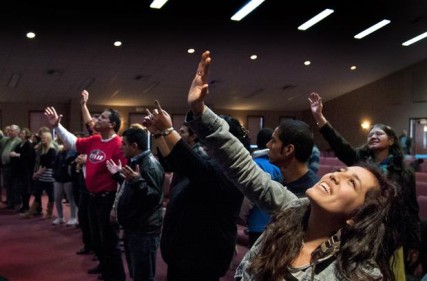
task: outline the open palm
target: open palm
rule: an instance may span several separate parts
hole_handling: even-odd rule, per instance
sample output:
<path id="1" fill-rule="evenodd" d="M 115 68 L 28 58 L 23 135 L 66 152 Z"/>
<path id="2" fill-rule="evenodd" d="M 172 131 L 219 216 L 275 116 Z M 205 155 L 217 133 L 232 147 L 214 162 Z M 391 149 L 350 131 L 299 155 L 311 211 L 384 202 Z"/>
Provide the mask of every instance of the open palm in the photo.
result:
<path id="1" fill-rule="evenodd" d="M 211 62 L 210 53 L 209 51 L 205 51 L 202 55 L 200 61 L 198 65 L 197 72 L 193 80 L 189 90 L 188 97 L 188 103 L 192 110 L 194 114 L 199 114 L 203 112 L 204 106 L 204 100 L 208 92 L 208 85 L 207 83 L 209 68 Z"/>

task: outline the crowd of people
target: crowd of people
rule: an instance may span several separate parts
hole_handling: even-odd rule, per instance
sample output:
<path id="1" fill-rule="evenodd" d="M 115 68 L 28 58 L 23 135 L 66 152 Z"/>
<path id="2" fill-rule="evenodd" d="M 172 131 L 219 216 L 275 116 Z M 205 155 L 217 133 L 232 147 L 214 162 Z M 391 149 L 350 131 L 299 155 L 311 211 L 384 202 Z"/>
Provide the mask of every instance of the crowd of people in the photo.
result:
<path id="1" fill-rule="evenodd" d="M 44 114 L 51 128 L 41 128 L 35 138 L 28 129 L 10 125 L 1 143 L 2 174 L 8 208 L 17 210 L 25 218 L 42 215 L 41 195 L 45 192 L 49 198 L 44 214 L 55 225 L 81 226 L 83 247 L 76 254 L 95 254 L 100 264 L 87 272 L 100 274 L 99 279 L 110 281 L 125 281 L 126 275 L 119 243 L 121 232 L 130 279 L 136 281 L 156 280 L 156 253 L 159 248 L 167 267 L 167 281 L 217 281 L 227 272 L 234 255 L 239 217 L 248 225 L 250 242 L 248 251 L 236 269 L 235 280 L 326 280 L 405 280 L 411 274 L 424 272 L 419 269 L 421 234 L 418 203 L 416 199 L 414 170 L 405 163 L 402 145 L 408 138 L 399 138 L 391 127 L 383 124 L 375 124 L 368 133 L 366 144 L 355 148 L 337 132 L 324 116 L 322 99 L 316 92 L 309 95 L 309 107 L 320 132 L 336 155 L 347 166 L 319 178 L 316 172 L 320 153 L 309 125 L 301 120 L 285 119 L 275 129 L 263 128 L 257 135 L 258 151 L 251 151 L 247 130 L 232 116 L 215 114 L 204 102 L 208 97 L 208 77 L 212 54 L 206 50 L 202 55 L 186 99 L 190 109 L 181 128 L 174 130 L 171 116 L 155 100 L 155 108 L 147 114 L 142 124 L 134 124 L 119 135 L 121 120 L 119 112 L 109 108 L 93 119 L 87 106 L 89 94 L 86 90 L 81 93 L 82 114 L 88 128 L 87 134 L 71 133 L 61 125 L 62 115 L 52 107 L 47 107 Z M 163 212 L 165 173 L 173 173 L 168 204 Z M 64 196 L 70 203 L 70 218 L 66 224 L 62 203 Z M 53 219 L 54 205 L 57 216 Z M 34 197 L 30 205 L 30 194 Z"/>

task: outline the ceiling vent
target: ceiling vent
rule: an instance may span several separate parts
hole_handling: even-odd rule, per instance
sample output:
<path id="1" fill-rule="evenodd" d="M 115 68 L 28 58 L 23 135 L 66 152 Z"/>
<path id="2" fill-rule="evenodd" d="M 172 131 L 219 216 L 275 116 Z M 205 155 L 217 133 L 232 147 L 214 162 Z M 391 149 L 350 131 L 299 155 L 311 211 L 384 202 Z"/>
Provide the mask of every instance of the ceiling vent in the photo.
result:
<path id="1" fill-rule="evenodd" d="M 63 72 L 62 70 L 54 69 L 48 69 L 46 72 L 47 75 L 60 76 L 64 73 Z"/>

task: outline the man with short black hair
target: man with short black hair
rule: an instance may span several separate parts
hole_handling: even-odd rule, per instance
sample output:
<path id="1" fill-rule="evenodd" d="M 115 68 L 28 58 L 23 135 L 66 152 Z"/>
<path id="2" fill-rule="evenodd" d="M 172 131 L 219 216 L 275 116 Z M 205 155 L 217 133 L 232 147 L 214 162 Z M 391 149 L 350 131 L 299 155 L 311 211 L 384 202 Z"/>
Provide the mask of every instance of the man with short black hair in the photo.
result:
<path id="1" fill-rule="evenodd" d="M 133 281 L 153 281 L 155 276 L 156 264 L 156 253 L 160 243 L 160 236 L 162 224 L 162 210 L 164 171 L 161 165 L 151 152 L 148 146 L 147 135 L 146 129 L 136 128 L 129 128 L 122 135 L 122 148 L 124 156 L 128 159 L 128 165 L 122 166 L 121 163 L 116 163 L 112 160 L 107 160 L 107 166 L 109 170 L 115 177 L 119 177 L 119 181 L 123 182 L 117 193 L 113 209 L 116 214 L 118 223 L 123 227 L 123 237 L 125 253 L 130 275 Z"/>

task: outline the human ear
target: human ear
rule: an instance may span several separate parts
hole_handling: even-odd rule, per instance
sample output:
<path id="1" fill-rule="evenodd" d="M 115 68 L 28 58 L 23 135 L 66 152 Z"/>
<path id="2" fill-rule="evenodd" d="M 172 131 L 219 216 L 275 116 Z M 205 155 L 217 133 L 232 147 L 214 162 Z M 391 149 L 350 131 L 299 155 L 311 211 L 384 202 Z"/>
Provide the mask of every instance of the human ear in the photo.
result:
<path id="1" fill-rule="evenodd" d="M 295 148 L 293 144 L 288 144 L 287 146 L 286 144 L 284 151 L 285 155 L 288 155 L 292 154 L 295 150 Z"/>
<path id="2" fill-rule="evenodd" d="M 138 148 L 138 147 L 137 143 L 132 143 L 131 147 L 133 148 L 131 149 L 137 150 Z"/>

